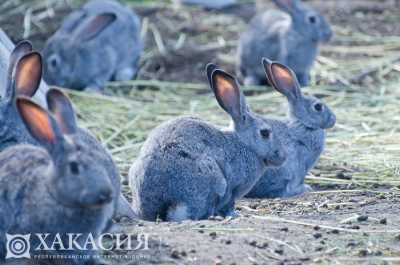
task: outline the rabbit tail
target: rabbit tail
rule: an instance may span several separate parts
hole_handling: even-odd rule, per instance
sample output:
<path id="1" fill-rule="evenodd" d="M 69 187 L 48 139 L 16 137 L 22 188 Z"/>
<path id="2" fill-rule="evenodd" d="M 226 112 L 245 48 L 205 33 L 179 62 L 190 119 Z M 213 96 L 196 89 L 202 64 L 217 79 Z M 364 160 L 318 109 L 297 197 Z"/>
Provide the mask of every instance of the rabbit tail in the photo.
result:
<path id="1" fill-rule="evenodd" d="M 168 208 L 166 220 L 169 221 L 179 222 L 185 220 L 190 219 L 190 218 L 187 205 L 183 203 L 177 203 L 179 204 L 172 205 Z"/>

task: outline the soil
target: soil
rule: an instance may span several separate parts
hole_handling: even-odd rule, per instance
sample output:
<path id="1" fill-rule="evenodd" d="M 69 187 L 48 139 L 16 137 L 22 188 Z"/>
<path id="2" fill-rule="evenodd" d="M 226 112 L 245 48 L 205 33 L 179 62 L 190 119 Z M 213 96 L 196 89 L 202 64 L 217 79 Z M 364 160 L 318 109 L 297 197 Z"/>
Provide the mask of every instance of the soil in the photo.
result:
<path id="1" fill-rule="evenodd" d="M 400 253 L 400 236 L 399 209 L 400 196 L 390 193 L 373 191 L 349 191 L 340 193 L 328 192 L 309 194 L 299 198 L 267 200 L 244 200 L 239 202 L 237 206 L 240 216 L 233 219 L 221 219 L 217 217 L 206 221 L 187 221 L 179 224 L 171 223 L 155 223 L 141 222 L 135 227 L 128 226 L 128 230 L 138 232 L 138 228 L 156 242 L 149 251 L 142 250 L 139 254 L 148 255 L 143 259 L 144 264 L 232 264 L 344 264 L 397 264 Z M 390 230 L 398 230 L 390 234 Z"/>
<path id="2" fill-rule="evenodd" d="M 134 223 L 124 224 L 124 231 L 136 233 L 148 233 L 151 242 L 150 249 L 133 252 L 122 252 L 123 254 L 138 255 L 138 261 L 111 260 L 104 263 L 123 264 L 225 264 L 229 265 L 260 264 L 400 264 L 400 195 L 397 188 L 376 185 L 370 190 L 352 190 L 335 192 L 336 185 L 330 185 L 328 191 L 319 191 L 296 198 L 268 200 L 242 200 L 237 203 L 238 218 L 230 219 L 213 218 L 205 221 L 188 221 L 180 223 L 154 223 L 138 221 Z M 140 79 L 155 79 L 179 82 L 205 82 L 203 72 L 205 63 L 216 62 L 229 71 L 234 72 L 236 41 L 249 20 L 256 13 L 252 4 L 242 4 L 219 12 L 194 9 L 177 10 L 162 7 L 138 8 L 137 12 L 154 26 L 152 31 L 149 26 L 146 36 L 146 50 L 139 75 Z M 399 9 L 393 1 L 355 1 L 335 0 L 321 1 L 308 1 L 328 17 L 335 30 L 364 33 L 368 35 L 381 37 L 400 36 Z M 72 9 L 64 9 L 57 12 L 55 17 L 43 21 L 48 27 L 44 30 L 36 29 L 30 38 L 38 48 L 42 48 L 48 36 L 56 30 L 61 20 Z M 2 26 L 15 42 L 22 33 L 14 26 L 22 24 L 23 18 L 21 14 Z M 159 32 L 162 36 L 167 53 L 163 55 L 156 46 L 154 39 L 154 32 Z M 179 43 L 180 37 L 185 39 L 184 45 L 178 49 L 174 49 Z M 343 45 L 335 38 L 329 45 Z M 323 55 L 329 57 L 330 53 L 323 51 Z"/>

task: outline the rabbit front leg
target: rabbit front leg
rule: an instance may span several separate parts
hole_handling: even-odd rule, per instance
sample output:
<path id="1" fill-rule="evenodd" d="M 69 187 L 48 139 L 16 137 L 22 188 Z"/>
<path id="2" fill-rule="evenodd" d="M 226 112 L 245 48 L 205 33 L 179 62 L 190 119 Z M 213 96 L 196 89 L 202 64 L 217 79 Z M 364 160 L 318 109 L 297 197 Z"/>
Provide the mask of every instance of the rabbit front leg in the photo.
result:
<path id="1" fill-rule="evenodd" d="M 235 209 L 235 200 L 232 198 L 226 206 L 225 204 L 225 207 L 220 210 L 219 209 L 218 215 L 220 215 L 224 217 L 227 217 L 236 218 L 240 216 L 238 212 Z"/>
<path id="2" fill-rule="evenodd" d="M 105 86 L 107 81 L 111 80 L 111 73 L 110 73 L 100 76 L 92 77 L 90 82 L 88 82 L 88 84 L 84 90 L 87 92 L 97 92 L 95 93 L 103 92 Z"/>
<path id="3" fill-rule="evenodd" d="M 288 187 L 284 193 L 283 192 L 282 196 L 287 198 L 290 197 L 299 196 L 304 194 L 305 193 L 313 191 L 313 189 L 308 185 L 303 183 L 303 184 L 297 186 L 293 188 Z"/>
<path id="4" fill-rule="evenodd" d="M 131 206 L 122 193 L 119 195 L 118 207 L 115 218 L 119 219 L 123 217 L 127 217 L 130 220 L 134 220 L 138 218 L 138 217 L 134 212 Z"/>
<path id="5" fill-rule="evenodd" d="M 116 81 L 128 81 L 132 79 L 137 71 L 137 69 L 135 68 L 129 67 L 125 67 L 127 68 L 118 69 L 115 74 L 113 79 Z"/>

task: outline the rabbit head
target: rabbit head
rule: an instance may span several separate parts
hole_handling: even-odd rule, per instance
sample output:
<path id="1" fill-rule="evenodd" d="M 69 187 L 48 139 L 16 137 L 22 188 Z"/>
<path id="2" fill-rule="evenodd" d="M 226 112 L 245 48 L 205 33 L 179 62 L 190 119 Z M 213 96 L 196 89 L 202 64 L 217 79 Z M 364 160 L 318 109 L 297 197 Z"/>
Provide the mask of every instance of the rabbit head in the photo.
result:
<path id="1" fill-rule="evenodd" d="M 67 32 L 71 31 L 71 34 L 57 34 L 48 41 L 43 51 L 44 61 L 44 80 L 50 85 L 55 85 L 63 87 L 79 87 L 83 88 L 84 84 L 79 84 L 80 80 L 88 78 L 84 76 L 87 71 L 86 67 L 95 67 L 95 64 L 100 62 L 92 62 L 91 51 L 91 46 L 87 44 L 89 42 L 94 39 L 100 34 L 116 20 L 116 15 L 111 13 L 105 13 L 93 17 L 81 25 L 68 25 Z"/>
<path id="2" fill-rule="evenodd" d="M 272 62 L 265 58 L 263 58 L 263 64 L 269 81 L 276 90 L 288 98 L 290 113 L 291 117 L 302 123 L 305 126 L 312 129 L 327 129 L 333 127 L 336 122 L 336 117 L 329 107 L 320 100 L 311 96 L 305 96 L 301 91 L 300 86 L 294 73 L 291 69 L 282 64 L 276 62 Z"/>
<path id="3" fill-rule="evenodd" d="M 314 9 L 309 6 L 304 4 L 299 0 L 273 0 L 274 3 L 282 10 L 286 12 L 291 16 L 292 20 L 292 26 L 294 30 L 302 35 L 307 37 L 314 42 L 326 42 L 330 40 L 333 34 L 330 26 L 325 17 L 318 12 Z"/>
<path id="4" fill-rule="evenodd" d="M 76 134 L 78 128 L 76 123 L 74 111 L 68 98 L 60 91 L 52 88 L 47 94 L 49 108 L 55 116 L 51 115 L 45 110 L 27 98 L 23 97 L 17 97 L 17 107 L 22 119 L 31 135 L 47 150 L 53 162 L 53 166 L 50 179 L 49 192 L 56 201 L 67 207 L 96 208 L 104 206 L 112 202 L 116 195 L 110 179 L 107 173 L 103 168 L 98 166 L 91 153 L 91 148 L 85 145 Z"/>
<path id="5" fill-rule="evenodd" d="M 247 104 L 244 96 L 241 92 L 237 81 L 233 76 L 219 69 L 214 64 L 209 64 L 206 70 L 210 84 L 218 103 L 232 118 L 232 128 L 237 135 L 240 141 L 251 150 L 256 153 L 259 158 L 263 161 L 266 166 L 279 166 L 286 160 L 286 153 L 283 146 L 275 133 L 273 125 L 266 120 L 251 111 Z"/>
<path id="6" fill-rule="evenodd" d="M 32 48 L 29 42 L 24 41 L 17 44 L 15 48 L 11 54 L 6 87 L 4 96 L 0 102 L 0 150 L 2 150 L 18 143 L 32 143 L 33 140 L 22 123 L 15 106 L 15 101 L 17 96 L 33 97 L 40 85 L 42 69 L 41 57 L 39 53 L 35 52 L 31 52 Z"/>

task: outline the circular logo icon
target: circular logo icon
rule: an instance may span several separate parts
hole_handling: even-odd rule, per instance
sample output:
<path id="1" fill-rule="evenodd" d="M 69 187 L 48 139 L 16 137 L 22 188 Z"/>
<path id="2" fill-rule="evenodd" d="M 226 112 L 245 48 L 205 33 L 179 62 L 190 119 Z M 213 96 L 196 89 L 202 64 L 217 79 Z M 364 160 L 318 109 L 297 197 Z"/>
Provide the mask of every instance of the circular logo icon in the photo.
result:
<path id="1" fill-rule="evenodd" d="M 31 258 L 30 253 L 30 234 L 26 235 L 14 235 L 6 234 L 7 242 L 7 252 L 6 259 L 13 258 Z"/>

